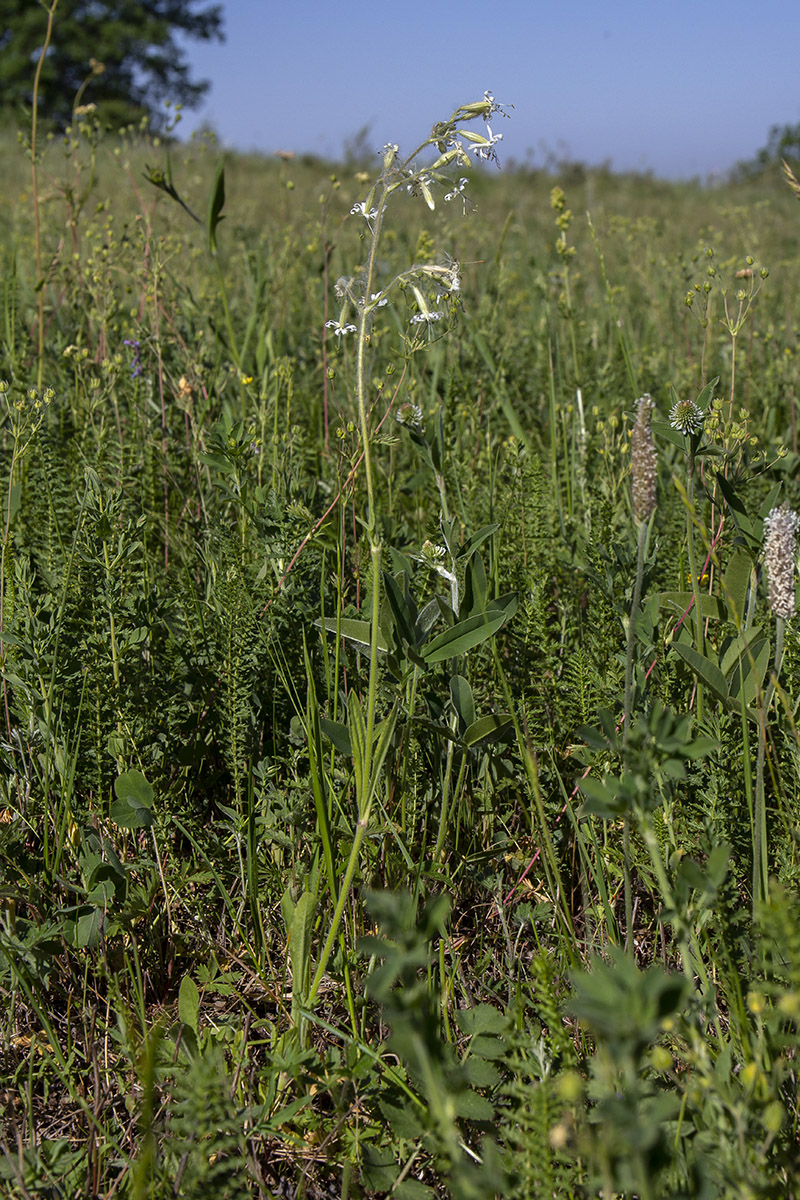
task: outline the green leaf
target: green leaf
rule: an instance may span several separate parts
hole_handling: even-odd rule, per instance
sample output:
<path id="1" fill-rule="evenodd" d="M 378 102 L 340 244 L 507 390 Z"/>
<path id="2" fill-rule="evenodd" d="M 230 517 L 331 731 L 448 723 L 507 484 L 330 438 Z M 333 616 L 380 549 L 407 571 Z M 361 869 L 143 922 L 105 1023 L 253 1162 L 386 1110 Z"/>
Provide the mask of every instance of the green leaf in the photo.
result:
<path id="1" fill-rule="evenodd" d="M 120 800 L 127 800 L 147 808 L 152 808 L 154 793 L 152 787 L 141 772 L 134 769 L 120 774 L 114 784 L 114 792 Z"/>
<path id="2" fill-rule="evenodd" d="M 708 382 L 698 395 L 695 402 L 700 409 L 705 412 L 713 396 L 714 391 L 719 381 L 719 376 Z"/>
<path id="3" fill-rule="evenodd" d="M 451 677 L 450 684 L 450 692 L 453 704 L 464 726 L 470 726 L 475 720 L 475 710 L 472 690 L 468 682 L 463 676 L 456 674 Z"/>
<path id="4" fill-rule="evenodd" d="M 416 645 L 419 646 L 423 643 L 438 618 L 440 612 L 437 598 L 434 598 L 425 605 L 419 614 L 415 622 L 414 630 Z"/>
<path id="5" fill-rule="evenodd" d="M 749 525 L 751 523 L 744 504 L 739 495 L 734 484 L 723 475 L 715 477 L 715 481 L 734 517 L 742 517 L 746 519 Z"/>
<path id="6" fill-rule="evenodd" d="M 684 437 L 676 430 L 666 422 L 658 421 L 652 421 L 651 428 L 654 437 L 668 442 L 674 445 L 681 450 L 685 449 Z"/>
<path id="7" fill-rule="evenodd" d="M 154 821 L 152 810 L 154 792 L 152 788 L 139 770 L 132 770 L 122 773 L 115 782 L 114 789 L 118 799 L 111 805 L 110 814 L 113 821 L 121 828 L 133 829 L 151 827 Z"/>
<path id="8" fill-rule="evenodd" d="M 22 492 L 22 486 L 20 482 L 16 482 L 11 485 L 6 496 L 5 514 L 6 518 L 6 524 L 12 523 L 19 508 Z"/>
<path id="9" fill-rule="evenodd" d="M 471 747 L 482 741 L 490 739 L 496 740 L 501 738 L 506 733 L 513 723 L 513 719 L 510 714 L 490 714 L 474 721 L 465 731 L 461 740 L 467 747 Z"/>
<path id="10" fill-rule="evenodd" d="M 461 605 L 462 615 L 467 616 L 475 615 L 484 612 L 486 608 L 487 586 L 486 574 L 483 559 L 479 554 L 475 554 L 469 561 L 466 567 L 464 596 Z"/>
<path id="11" fill-rule="evenodd" d="M 186 974 L 181 981 L 178 998 L 178 1017 L 180 1021 L 194 1032 L 195 1038 L 199 1038 L 199 1008 L 200 1000 L 198 988 L 191 975 Z"/>
<path id="12" fill-rule="evenodd" d="M 417 1110 L 407 1104 L 397 1105 L 385 1098 L 378 1100 L 381 1114 L 390 1126 L 393 1133 L 398 1137 L 413 1140 L 420 1136 L 423 1131 Z"/>
<path id="13" fill-rule="evenodd" d="M 210 195 L 207 226 L 209 247 L 210 253 L 216 257 L 217 252 L 216 231 L 218 226 L 223 219 L 222 212 L 225 202 L 225 179 L 224 160 L 221 160 L 217 167 Z"/>
<path id="14" fill-rule="evenodd" d="M 718 665 L 692 647 L 683 643 L 674 641 L 672 645 L 674 650 L 679 654 L 690 667 L 699 679 L 705 684 L 719 697 L 726 701 L 728 697 L 728 687 L 724 676 Z"/>
<path id="15" fill-rule="evenodd" d="M 501 1058 L 506 1054 L 506 1045 L 504 1039 L 493 1034 L 481 1034 L 474 1037 L 469 1046 L 469 1053 L 478 1057 L 491 1060 Z"/>
<path id="16" fill-rule="evenodd" d="M 293 1000 L 301 998 L 304 993 L 307 970 L 310 958 L 311 934 L 316 903 L 314 893 L 305 890 L 294 907 L 289 936 L 289 950 L 292 966 L 292 984 Z"/>
<path id="17" fill-rule="evenodd" d="M 83 912 L 75 923 L 74 944 L 79 948 L 83 949 L 95 946 L 97 944 L 104 919 L 104 911 L 100 908 L 93 908 L 87 912 Z"/>
<path id="18" fill-rule="evenodd" d="M 753 653 L 752 646 L 763 638 L 763 631 L 760 626 L 753 626 L 723 644 L 723 649 L 720 664 L 720 668 L 725 676 L 729 677 L 744 655 Z"/>
<path id="19" fill-rule="evenodd" d="M 457 1025 L 466 1035 L 487 1034 L 500 1035 L 506 1033 L 509 1028 L 509 1019 L 502 1011 L 487 1003 L 482 1003 L 470 1008 L 459 1009 L 454 1014 Z"/>
<path id="20" fill-rule="evenodd" d="M 751 556 L 741 548 L 737 548 L 731 557 L 724 575 L 723 592 L 735 624 L 740 627 L 744 616 L 746 599 L 748 588 L 755 585 L 755 579 L 753 562 Z"/>
<path id="21" fill-rule="evenodd" d="M 372 797 L 377 787 L 384 763 L 391 745 L 398 717 L 398 708 L 396 703 L 387 717 L 375 728 L 373 740 L 373 752 L 371 768 L 371 777 L 369 781 L 369 802 L 371 803 Z"/>
<path id="22" fill-rule="evenodd" d="M 352 757 L 352 748 L 348 731 L 346 725 L 323 718 L 320 718 L 319 723 L 321 732 L 331 741 L 336 749 L 347 758 Z"/>
<path id="23" fill-rule="evenodd" d="M 364 771 L 366 760 L 366 725 L 360 702 L 356 690 L 351 690 L 348 700 L 348 729 L 352 752 L 353 766 L 357 801 L 359 805 L 359 813 L 363 812 L 366 804 L 365 796 L 367 781 L 364 775 Z"/>
<path id="24" fill-rule="evenodd" d="M 749 653 L 743 654 L 731 674 L 729 688 L 730 697 L 738 711 L 750 705 L 763 685 L 770 659 L 771 652 L 770 641 L 766 638 L 753 640 L 749 648 Z"/>
<path id="25" fill-rule="evenodd" d="M 693 606 L 694 594 L 690 591 L 671 591 L 659 593 L 659 605 L 663 610 L 683 616 Z M 701 612 L 704 618 L 727 620 L 728 612 L 725 603 L 717 597 L 701 592 L 700 599 Z"/>
<path id="26" fill-rule="evenodd" d="M 629 800 L 620 780 L 614 776 L 608 776 L 602 782 L 589 776 L 580 781 L 580 790 L 586 799 L 582 809 L 585 813 L 598 816 L 604 820 L 615 819 L 627 811 L 630 807 Z"/>
<path id="27" fill-rule="evenodd" d="M 391 1200 L 436 1200 L 437 1193 L 427 1186 L 415 1179 L 406 1178 L 391 1189 Z"/>
<path id="28" fill-rule="evenodd" d="M 329 632 L 340 635 L 362 646 L 369 648 L 371 644 L 371 622 L 348 618 L 321 618 L 314 621 L 316 628 L 324 629 Z M 379 631 L 378 638 L 378 650 L 384 652 L 388 649 L 386 641 Z"/>
<path id="29" fill-rule="evenodd" d="M 494 1117 L 494 1107 L 488 1100 L 471 1090 L 465 1090 L 450 1097 L 456 1115 L 465 1119 L 477 1121 L 491 1121 Z"/>
<path id="30" fill-rule="evenodd" d="M 469 558 L 480 546 L 501 527 L 497 524 L 491 524 L 482 527 L 469 537 L 458 552 L 456 557 L 459 562 Z"/>
<path id="31" fill-rule="evenodd" d="M 782 483 L 776 483 L 771 489 L 769 493 L 759 509 L 759 516 L 762 520 L 767 517 L 769 513 L 778 503 L 783 485 Z"/>
<path id="32" fill-rule="evenodd" d="M 427 664 L 431 665 L 460 655 L 487 640 L 500 629 L 507 619 L 507 613 L 490 609 L 484 614 L 478 614 L 458 623 L 432 640 L 421 652 Z"/>
<path id="33" fill-rule="evenodd" d="M 464 1069 L 468 1083 L 473 1087 L 493 1087 L 501 1082 L 502 1075 L 496 1066 L 483 1057 L 470 1055 L 464 1064 Z M 505 1051 L 505 1046 L 501 1043 L 499 1058 Z"/>
<path id="34" fill-rule="evenodd" d="M 410 599 L 406 597 L 397 580 L 389 572 L 384 572 L 383 576 L 386 596 L 394 621 L 395 627 L 402 643 L 416 646 L 416 640 L 414 630 L 414 622 L 417 616 L 416 607 Z"/>

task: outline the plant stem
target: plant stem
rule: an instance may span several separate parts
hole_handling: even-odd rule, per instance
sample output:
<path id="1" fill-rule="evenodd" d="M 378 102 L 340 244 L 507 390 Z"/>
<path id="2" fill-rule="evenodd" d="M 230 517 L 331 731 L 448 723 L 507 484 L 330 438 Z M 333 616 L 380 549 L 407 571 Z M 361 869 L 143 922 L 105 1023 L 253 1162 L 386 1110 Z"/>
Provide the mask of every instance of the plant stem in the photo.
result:
<path id="1" fill-rule="evenodd" d="M 639 521 L 637 536 L 637 566 L 627 636 L 623 724 L 623 759 L 626 759 L 626 750 L 632 717 L 633 695 L 633 668 L 635 644 L 635 626 L 640 606 L 643 582 L 645 550 L 651 521 Z M 628 954 L 632 954 L 633 946 L 631 870 L 630 855 L 630 812 L 624 815 L 623 838 L 623 873 L 625 916 L 625 949 Z"/>
<path id="2" fill-rule="evenodd" d="M 785 618 L 776 616 L 776 636 L 772 675 L 765 691 L 763 706 L 759 714 L 759 736 L 754 807 L 753 846 L 753 871 L 752 902 L 754 920 L 759 905 L 767 900 L 769 891 L 767 840 L 767 819 L 764 777 L 768 715 L 781 667 L 784 648 L 785 628 Z"/>
<path id="3" fill-rule="evenodd" d="M 59 0 L 53 0 L 49 8 L 45 37 L 37 63 L 32 91 L 31 146 L 32 197 L 34 213 L 35 254 L 37 275 L 37 318 L 38 332 L 37 385 L 40 392 L 42 387 L 44 342 L 44 282 L 42 270 L 38 185 L 37 154 L 38 112 L 38 95 L 41 72 L 52 36 L 54 15 Z"/>
<path id="4" fill-rule="evenodd" d="M 688 476 L 687 499 L 687 547 L 695 612 L 697 647 L 698 654 L 704 654 L 704 641 L 703 620 L 700 591 L 700 581 L 698 576 L 694 546 L 694 499 L 695 465 L 694 448 L 689 434 L 688 436 Z M 698 676 L 697 683 L 697 720 L 702 723 L 703 715 L 703 685 Z"/>

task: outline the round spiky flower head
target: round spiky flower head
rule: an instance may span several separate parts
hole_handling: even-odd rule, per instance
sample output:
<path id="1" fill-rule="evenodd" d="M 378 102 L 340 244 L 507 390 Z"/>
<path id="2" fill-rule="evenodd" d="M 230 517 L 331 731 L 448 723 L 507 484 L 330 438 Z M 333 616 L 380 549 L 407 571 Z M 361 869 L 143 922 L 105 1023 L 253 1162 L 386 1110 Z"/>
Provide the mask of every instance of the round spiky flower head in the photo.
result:
<path id="1" fill-rule="evenodd" d="M 704 413 L 694 401 L 688 400 L 679 400 L 671 409 L 669 416 L 671 426 L 685 436 L 699 432 L 703 425 Z"/>
<path id="2" fill-rule="evenodd" d="M 656 507 L 657 459 L 650 426 L 650 421 L 653 402 L 649 394 L 645 394 L 636 403 L 636 420 L 632 429 L 631 449 L 632 487 L 634 516 L 637 521 L 648 521 Z"/>
<path id="3" fill-rule="evenodd" d="M 785 503 L 779 507 L 772 509 L 764 522 L 764 537 L 763 556 L 768 579 L 768 599 L 771 611 L 775 616 L 790 620 L 795 614 L 795 574 L 796 540 L 800 519 L 797 513 Z"/>

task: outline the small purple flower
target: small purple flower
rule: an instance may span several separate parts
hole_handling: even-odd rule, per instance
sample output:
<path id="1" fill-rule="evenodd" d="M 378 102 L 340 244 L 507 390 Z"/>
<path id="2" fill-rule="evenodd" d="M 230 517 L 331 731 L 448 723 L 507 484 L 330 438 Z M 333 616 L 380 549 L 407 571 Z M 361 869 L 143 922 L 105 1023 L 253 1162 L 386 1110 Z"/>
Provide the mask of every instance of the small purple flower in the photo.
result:
<path id="1" fill-rule="evenodd" d="M 133 348 L 133 353 L 130 365 L 131 372 L 131 376 L 135 377 L 142 374 L 142 367 L 140 357 L 140 343 L 136 340 L 124 339 L 123 345 Z"/>

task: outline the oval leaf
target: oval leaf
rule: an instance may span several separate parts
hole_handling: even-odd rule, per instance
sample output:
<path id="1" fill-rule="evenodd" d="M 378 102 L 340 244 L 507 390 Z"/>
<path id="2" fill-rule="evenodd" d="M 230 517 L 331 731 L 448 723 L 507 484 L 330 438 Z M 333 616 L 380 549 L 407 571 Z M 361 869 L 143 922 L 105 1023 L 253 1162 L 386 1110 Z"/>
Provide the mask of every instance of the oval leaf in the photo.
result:
<path id="1" fill-rule="evenodd" d="M 114 784 L 114 791 L 119 800 L 128 802 L 148 809 L 152 808 L 154 793 L 152 787 L 141 772 L 137 770 L 130 770 L 119 775 Z"/>
<path id="2" fill-rule="evenodd" d="M 187 974 L 182 979 L 179 991 L 178 1002 L 178 1016 L 180 1021 L 191 1029 L 197 1038 L 199 1033 L 199 992 L 196 984 L 192 977 Z"/>

